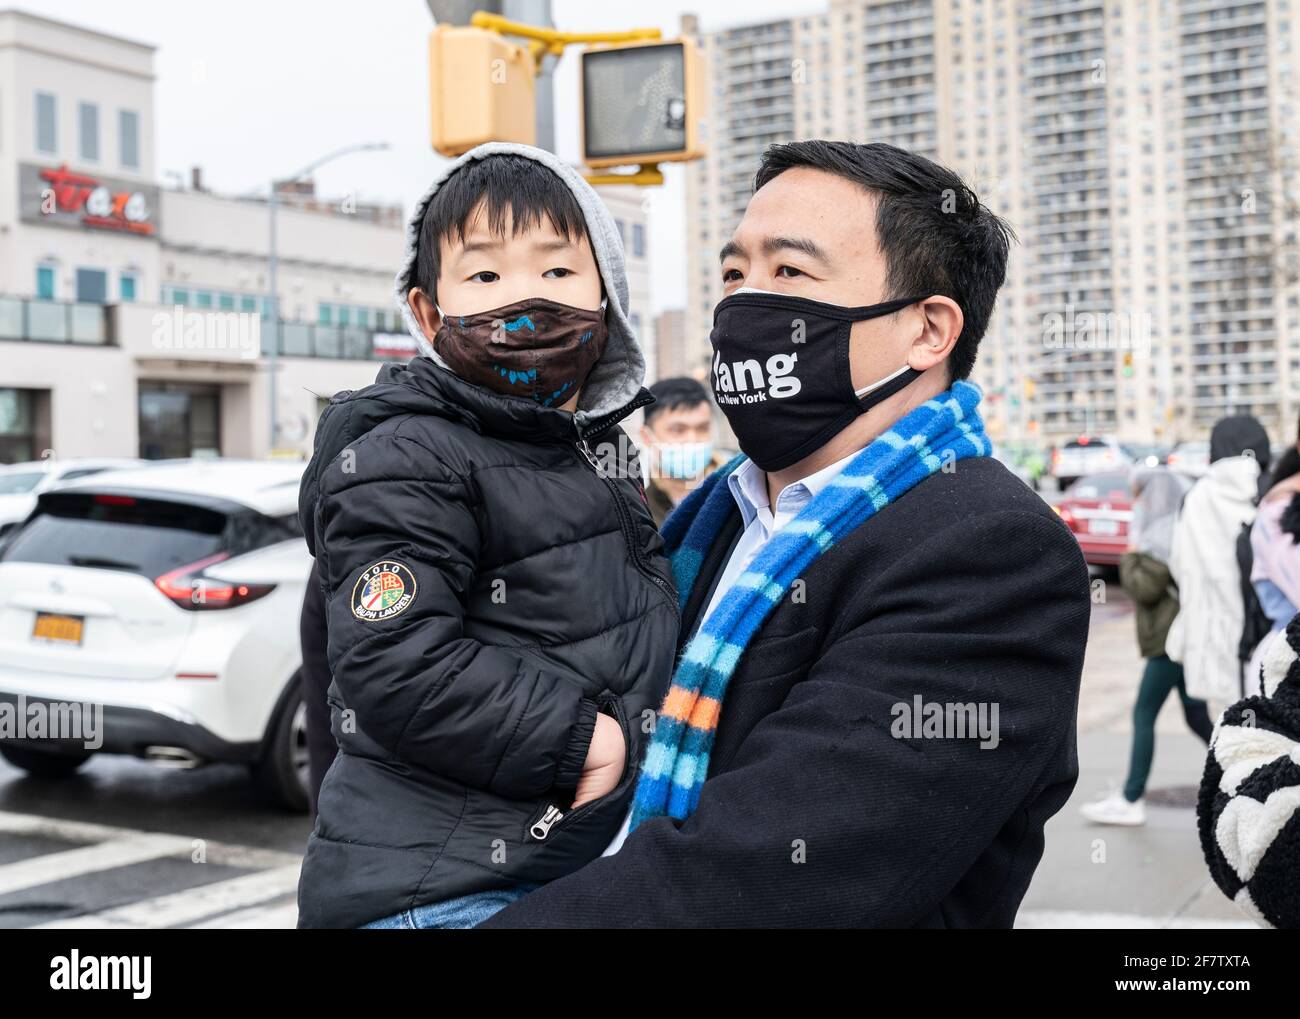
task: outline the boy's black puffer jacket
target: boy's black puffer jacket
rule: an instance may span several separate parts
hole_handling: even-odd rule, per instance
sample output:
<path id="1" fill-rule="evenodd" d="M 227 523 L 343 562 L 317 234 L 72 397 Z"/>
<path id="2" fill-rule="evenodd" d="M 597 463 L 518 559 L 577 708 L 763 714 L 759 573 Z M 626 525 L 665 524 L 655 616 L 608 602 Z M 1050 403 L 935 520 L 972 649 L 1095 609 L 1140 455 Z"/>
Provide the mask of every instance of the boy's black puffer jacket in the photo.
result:
<path id="1" fill-rule="evenodd" d="M 629 803 L 644 738 L 641 721 L 658 707 L 670 679 L 679 617 L 670 570 L 635 472 L 618 468 L 631 448 L 616 422 L 650 399 L 645 393 L 579 431 L 572 416 L 476 388 L 421 356 L 408 367 L 385 366 L 376 385 L 334 397 L 319 423 L 314 456 L 302 482 L 299 511 L 308 543 L 318 562 L 327 601 L 332 728 L 341 751 L 325 777 L 299 885 L 300 927 L 353 927 L 420 905 L 516 882 L 544 882 L 570 872 L 599 855 L 617 832 Z M 574 811 L 569 809 L 599 710 L 621 723 L 630 745 L 624 774 L 615 791 Z"/>

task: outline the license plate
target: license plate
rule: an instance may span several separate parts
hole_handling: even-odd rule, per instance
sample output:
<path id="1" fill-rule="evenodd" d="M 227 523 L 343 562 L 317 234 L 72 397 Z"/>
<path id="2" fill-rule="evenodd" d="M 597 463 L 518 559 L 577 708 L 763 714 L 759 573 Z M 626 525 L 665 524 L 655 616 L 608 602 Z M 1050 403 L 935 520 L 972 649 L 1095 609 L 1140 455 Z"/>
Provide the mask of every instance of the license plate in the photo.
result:
<path id="1" fill-rule="evenodd" d="M 82 641 L 84 625 L 84 618 L 79 616 L 71 616 L 40 612 L 36 614 L 32 635 L 33 639 L 80 645 Z"/>
<path id="2" fill-rule="evenodd" d="M 1095 519 L 1090 522 L 1090 533 L 1101 535 L 1117 535 L 1119 531 L 1119 524 L 1117 521 L 1104 519 Z"/>

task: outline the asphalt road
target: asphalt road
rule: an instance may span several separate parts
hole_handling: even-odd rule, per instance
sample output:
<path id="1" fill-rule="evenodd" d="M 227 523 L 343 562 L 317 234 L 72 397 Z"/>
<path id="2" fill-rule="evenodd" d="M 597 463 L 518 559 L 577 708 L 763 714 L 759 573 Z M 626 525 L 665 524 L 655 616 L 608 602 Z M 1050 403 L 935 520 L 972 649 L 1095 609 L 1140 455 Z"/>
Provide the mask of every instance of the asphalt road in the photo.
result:
<path id="1" fill-rule="evenodd" d="M 76 776 L 62 780 L 35 780 L 0 760 L 0 928 L 46 925 L 97 926 L 293 926 L 297 866 L 311 825 L 306 817 L 285 814 L 258 801 L 242 766 L 214 765 L 191 770 L 171 770 L 138 760 L 105 756 L 90 760 Z M 1067 860 L 1058 868 L 1049 856 L 1043 882 L 1034 888 L 1033 916 L 1050 915 L 1051 908 L 1070 908 L 1079 900 L 1069 889 L 1079 878 Z M 1103 583 L 1094 600 L 1093 627 L 1114 629 L 1133 609 L 1115 583 Z M 1105 717 L 1122 717 L 1127 687 L 1120 684 Z"/>

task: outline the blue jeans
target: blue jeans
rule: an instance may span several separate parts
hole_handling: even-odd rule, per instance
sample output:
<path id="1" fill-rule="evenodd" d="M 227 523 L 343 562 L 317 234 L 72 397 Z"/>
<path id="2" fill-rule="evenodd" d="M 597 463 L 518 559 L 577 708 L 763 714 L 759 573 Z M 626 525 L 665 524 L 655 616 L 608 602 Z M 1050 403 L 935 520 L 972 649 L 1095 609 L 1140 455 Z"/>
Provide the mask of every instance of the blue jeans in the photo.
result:
<path id="1" fill-rule="evenodd" d="M 363 925 L 362 929 L 463 929 L 472 928 L 539 886 L 534 884 L 520 884 L 509 888 L 488 890 L 440 902 L 421 905 Z"/>

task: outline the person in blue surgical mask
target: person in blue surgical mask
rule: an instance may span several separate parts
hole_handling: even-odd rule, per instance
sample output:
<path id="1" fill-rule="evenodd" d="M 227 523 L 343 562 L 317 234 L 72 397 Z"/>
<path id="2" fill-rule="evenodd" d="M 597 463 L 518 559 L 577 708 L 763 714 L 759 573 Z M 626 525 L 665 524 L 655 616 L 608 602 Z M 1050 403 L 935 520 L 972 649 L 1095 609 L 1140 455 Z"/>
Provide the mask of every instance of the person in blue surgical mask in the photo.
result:
<path id="1" fill-rule="evenodd" d="M 690 377 L 672 377 L 661 380 L 649 388 L 656 401 L 646 409 L 641 435 L 644 462 L 647 475 L 646 498 L 656 524 L 661 525 L 668 515 L 703 478 L 720 464 L 715 454 L 712 438 L 712 406 L 709 394 L 700 382 Z"/>

